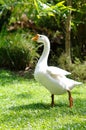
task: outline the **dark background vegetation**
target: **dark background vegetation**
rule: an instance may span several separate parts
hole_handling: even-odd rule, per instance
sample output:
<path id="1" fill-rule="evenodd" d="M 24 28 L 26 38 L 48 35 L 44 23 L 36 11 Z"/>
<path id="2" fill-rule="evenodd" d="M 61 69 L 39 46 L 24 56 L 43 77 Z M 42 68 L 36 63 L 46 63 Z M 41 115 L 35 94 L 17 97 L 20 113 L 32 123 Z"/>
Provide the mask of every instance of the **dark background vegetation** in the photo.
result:
<path id="1" fill-rule="evenodd" d="M 43 49 L 44 48 L 37 43 L 32 43 L 31 39 L 34 35 L 38 33 L 47 35 L 49 37 L 51 44 L 51 52 L 49 58 L 49 65 L 52 65 L 59 66 L 64 69 L 66 69 L 72 72 L 72 76 L 77 79 L 86 80 L 86 4 L 85 0 L 72 0 L 72 12 L 71 16 L 72 20 L 71 25 L 71 56 L 72 64 L 70 65 L 66 62 L 65 47 L 65 22 L 68 12 L 69 8 L 66 8 L 66 0 L 64 2 L 59 0 L 39 0 L 41 1 L 33 0 L 23 0 L 19 1 L 13 0 L 6 0 L 8 1 L 1 0 L 0 3 L 0 67 L 12 70 L 23 70 L 27 67 L 34 70 L 34 68 L 37 62 L 37 60 L 41 54 Z M 58 5 L 56 4 L 59 3 Z M 51 7 L 49 8 L 46 7 Z"/>

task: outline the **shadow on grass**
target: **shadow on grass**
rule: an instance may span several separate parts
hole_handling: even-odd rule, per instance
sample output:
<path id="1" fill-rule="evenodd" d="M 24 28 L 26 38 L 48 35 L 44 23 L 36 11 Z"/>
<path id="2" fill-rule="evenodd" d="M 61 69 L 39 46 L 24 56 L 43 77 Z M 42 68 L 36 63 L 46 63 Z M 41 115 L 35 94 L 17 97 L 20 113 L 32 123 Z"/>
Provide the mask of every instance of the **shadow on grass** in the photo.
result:
<path id="1" fill-rule="evenodd" d="M 26 110 L 33 109 L 33 110 L 36 109 L 34 110 L 39 109 L 49 109 L 50 107 L 47 103 L 46 105 L 42 103 L 32 103 L 34 104 L 25 105 L 15 106 L 10 108 L 10 110 L 19 111 L 24 109 L 24 110 L 28 109 Z"/>
<path id="2" fill-rule="evenodd" d="M 43 109 L 48 110 L 54 108 L 58 108 L 56 107 L 60 108 L 64 108 L 62 107 L 67 108 L 68 107 L 67 104 L 55 104 L 55 106 L 53 107 L 51 107 L 51 104 L 41 103 L 31 103 L 33 104 L 23 105 L 18 106 L 14 106 L 8 109 L 16 111 L 25 110 L 29 110 L 30 109 L 35 110 L 39 109 L 40 110 L 42 109 L 45 110 Z"/>
<path id="3" fill-rule="evenodd" d="M 61 130 L 62 127 L 62 130 L 66 130 L 69 129 L 74 128 L 74 130 L 79 128 L 80 125 L 80 128 L 84 128 L 85 126 L 84 120 L 85 121 L 86 121 L 85 119 L 86 109 L 85 111 L 85 106 L 81 106 L 81 103 L 79 107 L 77 104 L 76 105 L 76 107 L 74 104 L 74 107 L 72 109 L 68 107 L 68 105 L 64 103 L 62 103 L 58 102 L 60 103 L 54 105 L 56 106 L 52 108 L 50 105 L 51 104 L 45 103 L 33 103 L 24 105 L 14 106 L 10 107 L 9 110 L 9 114 L 6 113 L 3 118 L 4 122 L 8 122 L 8 118 L 11 121 L 17 120 L 17 118 L 20 119 L 22 119 L 22 121 L 25 121 L 26 118 L 28 121 L 33 120 L 38 120 L 38 122 L 40 118 L 42 120 L 44 119 L 45 121 L 50 120 L 53 122 L 53 120 L 62 118 L 63 119 L 64 117 L 64 120 L 66 116 L 70 119 L 68 120 L 72 120 L 72 123 L 75 119 L 77 123 L 71 124 L 70 121 L 65 124 L 64 126 L 62 125 L 63 126 L 59 129 Z M 72 119 L 74 116 L 79 118 L 79 117 L 81 118 L 82 116 L 83 121 L 81 120 L 83 122 L 80 122 L 80 120 L 78 124 L 77 118 Z M 55 123 L 55 129 L 58 129 L 57 125 L 58 123 L 59 122 Z M 76 103 L 77 103 L 78 99 L 77 98 Z M 77 124 L 77 127 L 76 126 Z"/>
<path id="4" fill-rule="evenodd" d="M 52 109 L 51 104 L 47 103 L 34 103 L 23 105 L 17 106 L 13 106 L 8 109 L 16 112 L 19 111 L 23 111 L 24 110 L 29 111 L 30 110 L 34 112 L 35 110 L 40 111 L 41 111 L 42 114 L 43 112 L 43 110 L 46 114 L 48 110 L 49 111 L 54 112 L 58 114 L 59 113 L 63 115 L 63 114 L 72 115 L 76 115 L 85 116 L 86 114 L 86 101 L 84 98 L 83 100 L 79 98 L 78 98 L 74 100 L 74 105 L 71 109 L 68 105 L 70 104 L 64 102 L 60 102 L 60 101 L 57 103 L 55 105 Z"/>

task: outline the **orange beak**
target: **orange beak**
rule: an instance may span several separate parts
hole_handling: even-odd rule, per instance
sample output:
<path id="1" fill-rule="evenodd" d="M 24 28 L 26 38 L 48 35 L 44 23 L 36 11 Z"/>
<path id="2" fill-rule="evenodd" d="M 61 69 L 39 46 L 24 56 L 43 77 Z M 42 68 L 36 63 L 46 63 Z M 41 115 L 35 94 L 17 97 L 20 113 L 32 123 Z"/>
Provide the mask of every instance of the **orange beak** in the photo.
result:
<path id="1" fill-rule="evenodd" d="M 37 41 L 39 37 L 39 35 L 37 33 L 36 36 L 32 38 L 33 41 Z"/>

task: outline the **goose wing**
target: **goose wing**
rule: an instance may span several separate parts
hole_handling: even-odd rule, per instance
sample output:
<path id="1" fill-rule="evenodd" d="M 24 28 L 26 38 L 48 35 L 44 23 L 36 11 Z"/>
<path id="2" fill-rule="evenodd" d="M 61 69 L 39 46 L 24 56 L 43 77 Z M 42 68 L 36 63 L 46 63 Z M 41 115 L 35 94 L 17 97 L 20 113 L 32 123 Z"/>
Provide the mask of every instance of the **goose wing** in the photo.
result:
<path id="1" fill-rule="evenodd" d="M 63 76 L 67 75 L 71 74 L 71 73 L 67 71 L 57 67 L 56 67 L 51 66 L 47 68 L 47 70 L 48 72 L 53 74 L 54 75 L 65 75 Z"/>
<path id="2" fill-rule="evenodd" d="M 76 85 L 83 84 L 80 82 L 78 82 L 74 80 L 68 78 L 64 75 L 72 74 L 71 73 L 59 68 L 53 67 L 49 67 L 47 70 L 47 74 L 52 78 L 58 80 L 59 83 L 63 86 L 67 86 L 67 89 L 71 89 Z M 56 70 L 56 71 L 55 72 L 55 70 Z M 58 71 L 58 72 L 57 73 L 57 71 Z"/>

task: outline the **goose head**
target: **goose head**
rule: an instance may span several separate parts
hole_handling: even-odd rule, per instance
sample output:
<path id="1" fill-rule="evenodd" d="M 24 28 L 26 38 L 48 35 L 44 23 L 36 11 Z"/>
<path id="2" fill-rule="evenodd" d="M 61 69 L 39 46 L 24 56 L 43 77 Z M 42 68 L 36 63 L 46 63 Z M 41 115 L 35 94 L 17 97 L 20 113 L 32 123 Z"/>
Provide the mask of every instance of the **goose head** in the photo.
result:
<path id="1" fill-rule="evenodd" d="M 49 41 L 47 37 L 44 35 L 36 34 L 36 36 L 32 38 L 32 40 L 37 42 L 40 43 L 40 42 L 43 43 L 47 43 L 47 41 Z"/>

